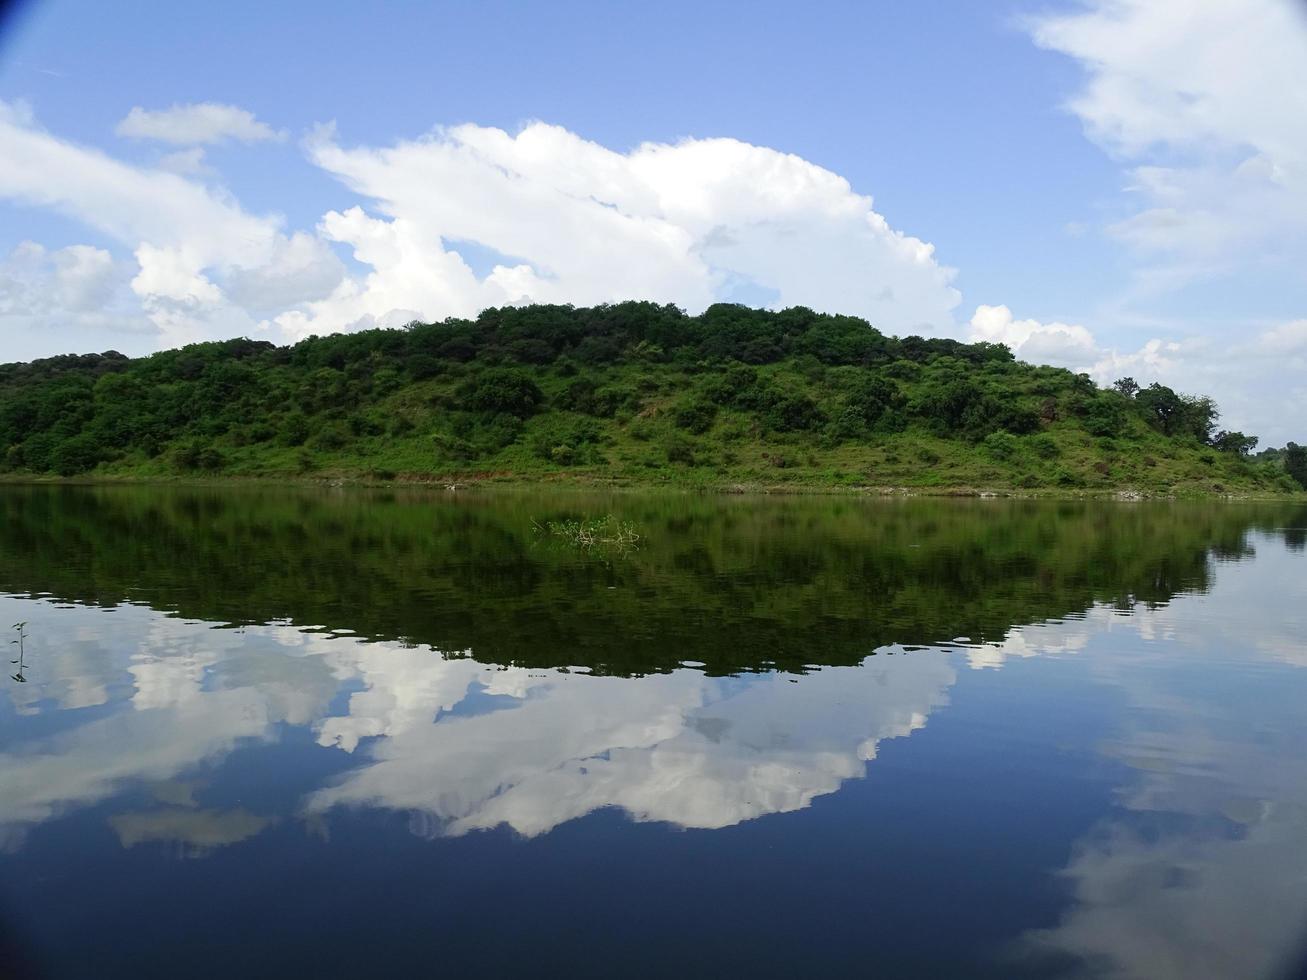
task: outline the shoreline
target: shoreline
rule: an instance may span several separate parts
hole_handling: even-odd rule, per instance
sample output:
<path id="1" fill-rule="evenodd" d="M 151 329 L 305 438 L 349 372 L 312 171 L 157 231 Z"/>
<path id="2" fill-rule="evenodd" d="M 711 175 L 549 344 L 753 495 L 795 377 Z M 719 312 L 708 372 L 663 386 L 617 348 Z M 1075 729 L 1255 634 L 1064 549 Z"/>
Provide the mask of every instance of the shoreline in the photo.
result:
<path id="1" fill-rule="evenodd" d="M 183 476 L 147 476 L 108 474 L 61 477 L 50 474 L 0 474 L 0 486 L 148 486 L 171 487 L 249 487 L 299 489 L 397 489 L 451 493 L 498 491 L 541 491 L 707 495 L 711 496 L 836 496 L 889 498 L 936 498 L 1147 501 L 1307 501 L 1307 492 L 1246 492 L 1185 487 L 1171 490 L 1150 490 L 1126 485 L 1110 487 L 1019 488 L 996 486 L 912 486 L 836 485 L 797 481 L 770 483 L 751 481 L 645 482 L 578 475 L 565 475 L 530 478 L 506 475 L 482 476 L 400 474 L 390 479 L 358 474 Z"/>

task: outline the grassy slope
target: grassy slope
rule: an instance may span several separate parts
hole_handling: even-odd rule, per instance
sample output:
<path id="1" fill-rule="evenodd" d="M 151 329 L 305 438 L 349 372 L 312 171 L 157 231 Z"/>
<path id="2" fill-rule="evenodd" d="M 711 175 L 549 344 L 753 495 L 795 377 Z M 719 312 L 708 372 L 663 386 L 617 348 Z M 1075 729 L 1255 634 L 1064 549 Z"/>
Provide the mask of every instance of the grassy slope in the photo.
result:
<path id="1" fill-rule="evenodd" d="M 220 438 L 225 476 L 251 478 L 426 480 L 441 482 L 568 482 L 725 489 L 735 486 L 823 490 L 858 487 L 905 488 L 937 492 L 963 488 L 1039 492 L 1136 490 L 1151 494 L 1278 494 L 1290 491 L 1283 479 L 1242 459 L 1187 440 L 1169 439 L 1134 418 L 1120 439 L 1094 438 L 1072 417 L 1048 423 L 1041 433 L 1015 437 L 1005 446 L 938 437 L 921 426 L 834 444 L 816 432 L 762 432 L 753 413 L 723 407 L 708 430 L 695 436 L 677 428 L 673 408 L 701 375 L 668 364 L 621 365 L 586 373 L 598 383 L 640 387 L 639 409 L 603 419 L 553 409 L 527 420 L 521 436 L 511 445 L 471 457 L 450 450 L 452 440 L 443 427 L 444 405 L 456 397 L 460 374 L 408 384 L 378 400 L 369 412 L 377 419 L 404 418 L 413 426 L 406 434 L 360 435 L 344 447 L 306 449 L 267 441 L 239 446 Z M 839 412 L 841 368 L 813 372 L 811 365 L 789 361 L 761 367 L 758 374 L 788 391 L 804 391 L 833 417 Z M 534 446 L 538 435 L 561 425 L 597 425 L 603 434 L 590 460 L 567 466 L 544 457 Z M 177 478 L 179 469 L 166 454 L 150 458 L 138 452 L 97 468 L 94 476 L 151 479 Z M 556 398 L 573 379 L 547 367 L 530 372 L 549 400 Z M 1038 389 L 1039 372 L 1021 364 L 1010 379 L 1015 391 Z M 689 457 L 669 462 L 668 446 L 689 447 Z M 902 383 L 910 399 L 920 384 Z"/>

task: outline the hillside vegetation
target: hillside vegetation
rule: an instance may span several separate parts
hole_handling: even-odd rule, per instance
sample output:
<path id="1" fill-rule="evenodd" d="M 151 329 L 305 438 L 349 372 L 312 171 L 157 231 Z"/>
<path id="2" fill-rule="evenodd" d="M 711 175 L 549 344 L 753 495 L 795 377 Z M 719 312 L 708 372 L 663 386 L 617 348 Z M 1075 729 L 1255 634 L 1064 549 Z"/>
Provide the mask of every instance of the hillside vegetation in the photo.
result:
<path id="1" fill-rule="evenodd" d="M 800 307 L 774 313 L 721 303 L 694 317 L 672 306 L 633 302 L 585 309 L 543 305 L 485 310 L 478 318 L 310 338 L 288 348 L 246 339 L 193 345 L 132 360 L 116 353 L 71 355 L 0 367 L 0 470 L 13 474 L 158 478 L 181 475 L 336 478 L 614 482 L 641 485 L 1063 489 L 1124 488 L 1170 493 L 1289 492 L 1307 485 L 1307 450 L 1292 444 L 1263 458 L 1250 457 L 1256 438 L 1219 430 L 1212 400 L 1123 380 L 1107 390 L 1068 370 L 1018 363 L 1003 345 L 883 335 L 859 318 L 818 314 Z"/>

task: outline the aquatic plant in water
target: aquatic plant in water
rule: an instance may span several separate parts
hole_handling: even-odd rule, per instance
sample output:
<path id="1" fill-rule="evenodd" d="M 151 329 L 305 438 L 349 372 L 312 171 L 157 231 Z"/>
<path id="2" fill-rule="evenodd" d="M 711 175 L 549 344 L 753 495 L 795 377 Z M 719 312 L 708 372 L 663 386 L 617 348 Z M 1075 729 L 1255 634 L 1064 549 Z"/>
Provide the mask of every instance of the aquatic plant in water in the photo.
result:
<path id="1" fill-rule="evenodd" d="M 577 520 L 539 522 L 532 520 L 532 528 L 538 534 L 558 538 L 571 545 L 587 550 L 597 547 L 612 548 L 623 551 L 637 548 L 641 537 L 631 522 L 621 520 L 610 514 L 600 518 L 584 518 Z"/>

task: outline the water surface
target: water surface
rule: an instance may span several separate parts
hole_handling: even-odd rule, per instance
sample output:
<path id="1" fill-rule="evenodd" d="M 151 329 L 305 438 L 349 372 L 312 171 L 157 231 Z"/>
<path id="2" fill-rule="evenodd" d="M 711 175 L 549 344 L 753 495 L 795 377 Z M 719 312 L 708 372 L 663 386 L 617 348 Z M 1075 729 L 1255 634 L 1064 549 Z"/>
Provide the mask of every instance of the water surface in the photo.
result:
<path id="1" fill-rule="evenodd" d="M 505 975 L 1271 978 L 1296 975 L 1307 931 L 1307 509 L 1294 505 L 384 493 L 135 488 L 0 487 L 0 625 L 26 621 L 26 640 L 0 701 L 0 941 L 9 974 L 55 977 Z M 637 526 L 639 547 L 576 549 L 536 525 L 609 512 Z"/>

